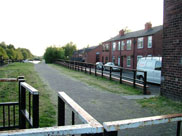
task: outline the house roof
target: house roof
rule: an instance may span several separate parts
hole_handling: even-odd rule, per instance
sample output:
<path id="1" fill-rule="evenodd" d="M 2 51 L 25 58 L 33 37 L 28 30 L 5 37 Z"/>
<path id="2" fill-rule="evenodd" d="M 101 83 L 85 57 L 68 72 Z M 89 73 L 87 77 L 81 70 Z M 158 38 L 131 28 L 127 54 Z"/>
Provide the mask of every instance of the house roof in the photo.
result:
<path id="1" fill-rule="evenodd" d="M 75 51 L 74 50 L 74 54 L 78 54 L 88 52 L 98 47 L 99 46 L 92 46 L 87 48 L 86 48 Z"/>
<path id="2" fill-rule="evenodd" d="M 145 29 L 133 32 L 131 32 L 127 33 L 122 36 L 118 35 L 104 42 L 110 42 L 120 40 L 131 38 L 142 37 L 143 36 L 152 35 L 159 31 L 163 29 L 163 27 L 161 24 L 160 26 L 152 27 L 152 28 L 148 30 L 143 30 Z"/>

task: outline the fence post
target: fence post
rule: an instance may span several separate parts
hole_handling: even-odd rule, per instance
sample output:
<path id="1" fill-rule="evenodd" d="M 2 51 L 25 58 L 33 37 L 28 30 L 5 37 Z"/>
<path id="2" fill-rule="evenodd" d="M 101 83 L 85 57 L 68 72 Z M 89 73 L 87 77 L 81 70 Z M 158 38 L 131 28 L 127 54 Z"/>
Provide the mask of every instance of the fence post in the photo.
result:
<path id="1" fill-rule="evenodd" d="M 97 76 L 97 68 L 95 64 L 95 76 Z"/>
<path id="2" fill-rule="evenodd" d="M 65 104 L 63 100 L 58 96 L 58 126 L 64 126 L 65 124 Z"/>
<path id="3" fill-rule="evenodd" d="M 134 69 L 133 74 L 133 86 L 135 89 L 136 85 L 136 71 Z"/>
<path id="4" fill-rule="evenodd" d="M 147 72 L 145 70 L 144 75 L 143 81 L 144 83 L 143 90 L 143 94 L 147 94 L 146 86 L 147 82 L 146 84 L 147 80 Z"/>
<path id="5" fill-rule="evenodd" d="M 110 67 L 110 81 L 112 78 L 112 67 Z"/>
<path id="6" fill-rule="evenodd" d="M 180 131 L 181 125 L 181 121 L 178 121 L 177 124 L 177 131 L 176 136 L 180 136 Z"/>
<path id="7" fill-rule="evenodd" d="M 19 80 L 20 86 L 20 92 L 19 90 L 20 94 L 20 98 L 19 109 L 20 113 L 19 111 L 19 128 L 21 129 L 25 129 L 26 127 L 26 120 L 23 114 L 24 111 L 25 113 L 26 105 L 26 89 L 25 88 L 21 86 L 21 82 L 23 82 L 23 78 L 21 81 L 21 79 Z"/>
<path id="8" fill-rule="evenodd" d="M 102 77 L 103 79 L 103 74 L 104 68 L 102 64 Z"/>
<path id="9" fill-rule="evenodd" d="M 36 128 L 40 127 L 39 126 L 39 94 L 33 94 L 33 101 L 32 99 L 33 103 L 32 107 L 33 105 L 33 126 L 31 127 Z"/>
<path id="10" fill-rule="evenodd" d="M 120 68 L 120 84 L 122 84 L 122 74 L 123 70 L 124 69 Z"/>
<path id="11" fill-rule="evenodd" d="M 89 73 L 91 76 L 91 63 L 89 66 L 90 71 Z"/>
<path id="12" fill-rule="evenodd" d="M 85 65 L 85 74 L 87 72 L 86 69 L 86 62 Z"/>

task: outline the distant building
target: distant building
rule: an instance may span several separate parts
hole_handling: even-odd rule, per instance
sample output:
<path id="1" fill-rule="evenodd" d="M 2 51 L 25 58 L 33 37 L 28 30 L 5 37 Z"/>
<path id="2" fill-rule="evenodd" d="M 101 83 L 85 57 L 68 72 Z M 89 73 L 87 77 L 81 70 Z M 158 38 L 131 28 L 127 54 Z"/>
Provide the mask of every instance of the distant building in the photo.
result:
<path id="1" fill-rule="evenodd" d="M 101 53 L 102 49 L 102 46 L 93 46 L 91 47 L 90 47 L 78 50 L 74 52 L 71 60 L 84 62 L 91 63 L 95 63 L 101 61 L 100 58 Z"/>
<path id="2" fill-rule="evenodd" d="M 146 23 L 145 25 L 145 29 L 133 32 L 125 33 L 125 31 L 121 30 L 118 35 L 102 43 L 102 45 L 96 46 L 91 47 L 79 50 L 74 52 L 72 59 L 72 60 L 85 62 L 90 63 L 102 62 L 105 63 L 110 62 L 114 62 L 115 64 L 125 68 L 136 68 L 137 62 L 139 58 L 149 56 L 162 56 L 162 38 L 163 26 L 158 26 L 154 27 L 153 28 L 151 23 Z"/>
<path id="3" fill-rule="evenodd" d="M 136 68 L 137 62 L 139 58 L 149 56 L 162 56 L 162 34 L 163 26 L 158 26 L 154 27 L 153 28 L 151 23 L 146 23 L 145 25 L 145 29 L 133 32 L 125 33 L 125 31 L 121 30 L 118 35 L 104 42 L 103 41 L 102 48 L 102 56 L 101 54 L 102 60 L 100 60 L 104 63 L 109 62 L 107 61 L 113 62 L 117 65 L 127 68 Z"/>

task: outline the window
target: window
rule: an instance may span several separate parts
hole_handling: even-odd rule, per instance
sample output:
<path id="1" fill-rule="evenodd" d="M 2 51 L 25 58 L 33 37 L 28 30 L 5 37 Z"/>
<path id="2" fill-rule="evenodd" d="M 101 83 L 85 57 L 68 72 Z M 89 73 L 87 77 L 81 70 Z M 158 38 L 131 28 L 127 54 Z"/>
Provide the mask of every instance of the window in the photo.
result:
<path id="1" fill-rule="evenodd" d="M 155 70 L 161 70 L 161 62 L 159 61 L 157 61 L 155 65 Z"/>
<path id="2" fill-rule="evenodd" d="M 109 44 L 105 44 L 105 50 L 108 51 L 109 49 Z"/>
<path id="3" fill-rule="evenodd" d="M 121 50 L 124 50 L 124 46 L 125 44 L 123 40 L 121 43 Z"/>
<path id="4" fill-rule="evenodd" d="M 108 61 L 108 57 L 105 57 L 105 63 L 109 62 Z"/>
<path id="5" fill-rule="evenodd" d="M 148 48 L 152 48 L 152 36 L 148 36 Z"/>
<path id="6" fill-rule="evenodd" d="M 138 63 L 139 59 L 143 57 L 142 55 L 138 55 L 137 57 L 137 61 Z"/>
<path id="7" fill-rule="evenodd" d="M 118 50 L 120 50 L 120 41 L 118 41 Z"/>
<path id="8" fill-rule="evenodd" d="M 139 38 L 138 39 L 137 48 L 139 49 L 143 48 L 143 37 Z"/>
<path id="9" fill-rule="evenodd" d="M 131 40 L 127 40 L 127 50 L 131 50 Z"/>
<path id="10" fill-rule="evenodd" d="M 115 63 L 115 56 L 112 57 L 112 62 Z"/>
<path id="11" fill-rule="evenodd" d="M 113 42 L 112 46 L 112 50 L 115 51 L 116 49 L 116 42 Z"/>
<path id="12" fill-rule="evenodd" d="M 127 56 L 127 67 L 130 67 L 131 65 L 131 56 Z"/>

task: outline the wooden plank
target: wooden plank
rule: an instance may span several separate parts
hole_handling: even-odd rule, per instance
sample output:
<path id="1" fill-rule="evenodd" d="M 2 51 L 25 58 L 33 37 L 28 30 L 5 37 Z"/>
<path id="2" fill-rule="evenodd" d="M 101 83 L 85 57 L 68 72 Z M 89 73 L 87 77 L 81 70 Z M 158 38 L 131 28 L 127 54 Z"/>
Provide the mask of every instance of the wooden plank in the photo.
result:
<path id="1" fill-rule="evenodd" d="M 141 118 L 132 119 L 116 121 L 108 122 L 104 122 L 103 125 L 105 129 L 109 132 L 110 131 L 116 131 L 124 129 L 133 128 L 142 127 L 150 125 L 160 124 L 172 122 L 182 121 L 182 114 L 169 114 L 171 115 L 166 115 L 156 116 Z"/>
<path id="2" fill-rule="evenodd" d="M 65 93 L 63 92 L 58 92 L 58 96 L 72 109 L 74 113 L 78 115 L 78 117 L 84 122 L 82 123 L 87 123 L 93 127 L 93 128 L 97 128 L 97 132 L 100 133 L 98 132 L 103 132 L 103 126 L 97 121 L 89 114 L 81 107 L 73 100 Z"/>
<path id="3" fill-rule="evenodd" d="M 26 89 L 32 94 L 34 95 L 38 95 L 39 94 L 38 90 L 31 86 L 25 82 L 22 82 L 20 83 L 21 85 L 22 86 Z"/>
<path id="4" fill-rule="evenodd" d="M 18 81 L 17 78 L 0 78 L 0 82 L 17 82 Z"/>
<path id="5" fill-rule="evenodd" d="M 84 124 L 80 125 L 66 126 L 53 127 L 49 127 L 28 129 L 15 130 L 7 131 L 1 131 L 1 136 L 16 136 L 14 135 L 19 136 L 37 136 L 54 135 L 61 135 L 59 136 L 65 135 L 82 134 L 90 134 L 97 133 L 97 129 L 96 129 L 92 127 L 88 124 Z"/>

